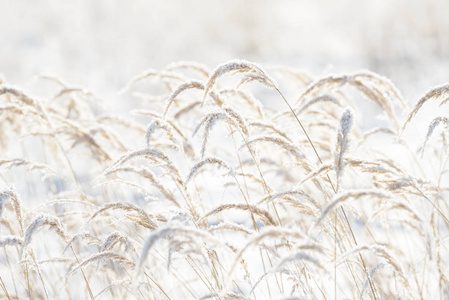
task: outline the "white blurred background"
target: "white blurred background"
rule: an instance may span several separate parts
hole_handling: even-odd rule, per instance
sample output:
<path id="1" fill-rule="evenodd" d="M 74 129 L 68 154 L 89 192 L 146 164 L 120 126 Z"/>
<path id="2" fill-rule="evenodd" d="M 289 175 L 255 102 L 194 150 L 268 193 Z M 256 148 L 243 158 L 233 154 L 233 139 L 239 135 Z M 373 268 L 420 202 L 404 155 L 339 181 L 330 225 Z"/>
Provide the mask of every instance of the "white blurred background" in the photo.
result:
<path id="1" fill-rule="evenodd" d="M 254 0 L 243 1 L 231 0 L 156 1 L 80 0 L 76 1 L 24 0 L 0 0 L 0 72 L 8 83 L 39 92 L 38 74 L 56 75 L 71 83 L 89 88 L 104 97 L 115 94 L 134 76 L 149 68 L 159 69 L 172 62 L 184 60 L 192 60 L 207 64 L 210 68 L 234 58 L 241 58 L 263 64 L 279 64 L 308 71 L 316 76 L 326 73 L 350 72 L 361 69 L 369 69 L 389 77 L 410 101 L 414 102 L 431 87 L 449 80 L 449 0 L 378 0 L 374 1 L 292 0 L 276 1 Z"/>

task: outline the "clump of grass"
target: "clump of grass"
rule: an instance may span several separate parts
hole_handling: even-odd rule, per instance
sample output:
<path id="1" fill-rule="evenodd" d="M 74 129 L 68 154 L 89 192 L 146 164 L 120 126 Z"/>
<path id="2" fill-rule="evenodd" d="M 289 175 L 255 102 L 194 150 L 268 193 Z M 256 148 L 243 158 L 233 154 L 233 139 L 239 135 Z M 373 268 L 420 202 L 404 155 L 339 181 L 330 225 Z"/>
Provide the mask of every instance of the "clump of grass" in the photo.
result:
<path id="1" fill-rule="evenodd" d="M 419 152 L 402 134 L 427 102 L 438 100 L 440 105 L 448 103 L 448 83 L 432 89 L 420 98 L 402 121 L 400 112 L 410 106 L 389 79 L 368 71 L 324 76 L 316 79 L 302 71 L 280 67 L 265 70 L 257 64 L 235 59 L 211 70 L 201 64 L 190 62 L 173 63 L 161 70 L 149 70 L 136 77 L 122 90 L 121 97 L 137 96 L 140 102 L 131 116 L 112 114 L 98 96 L 85 88 L 72 86 L 59 78 L 45 77 L 58 85 L 51 98 L 39 99 L 0 81 L 0 251 L 0 287 L 8 299 L 14 298 L 203 299 L 335 299 L 444 298 L 449 288 L 447 237 L 449 230 L 447 116 L 430 116 L 430 125 Z M 379 107 L 386 118 L 382 127 L 362 128 L 359 123 L 370 116 L 361 115 L 359 93 Z M 290 84 L 301 91 L 296 95 L 284 95 L 280 87 Z M 436 138 L 436 128 L 444 125 L 440 140 Z M 138 91 L 150 81 L 145 94 Z M 279 103 L 270 108 L 265 103 Z"/>

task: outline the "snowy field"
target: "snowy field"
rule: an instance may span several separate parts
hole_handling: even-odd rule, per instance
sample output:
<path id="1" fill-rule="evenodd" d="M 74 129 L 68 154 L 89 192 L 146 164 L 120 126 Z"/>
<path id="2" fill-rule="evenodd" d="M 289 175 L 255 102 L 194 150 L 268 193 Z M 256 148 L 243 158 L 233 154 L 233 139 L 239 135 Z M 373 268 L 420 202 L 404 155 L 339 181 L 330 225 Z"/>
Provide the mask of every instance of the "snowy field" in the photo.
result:
<path id="1" fill-rule="evenodd" d="M 449 163 L 449 2 L 442 0 L 418 1 L 393 0 L 367 1 L 142 1 L 1 1 L 0 8 L 0 299 L 449 299 Z"/>

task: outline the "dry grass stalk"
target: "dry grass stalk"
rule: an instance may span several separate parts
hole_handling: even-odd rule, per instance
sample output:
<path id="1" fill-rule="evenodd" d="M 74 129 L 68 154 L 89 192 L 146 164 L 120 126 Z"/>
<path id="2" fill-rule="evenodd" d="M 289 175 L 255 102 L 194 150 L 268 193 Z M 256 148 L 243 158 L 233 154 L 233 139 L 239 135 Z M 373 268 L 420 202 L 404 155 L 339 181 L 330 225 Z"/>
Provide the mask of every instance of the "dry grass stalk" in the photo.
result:
<path id="1" fill-rule="evenodd" d="M 448 129 L 449 127 L 449 121 L 447 117 L 437 117 L 430 123 L 426 137 L 423 145 L 421 150 L 421 154 L 422 156 L 427 145 L 428 141 L 432 134 L 435 128 L 440 124 L 444 124 L 445 129 Z"/>
<path id="2" fill-rule="evenodd" d="M 276 225 L 277 223 L 268 211 L 262 209 L 257 207 L 258 206 L 243 204 L 224 204 L 211 211 L 202 217 L 201 220 L 203 220 L 209 217 L 217 214 L 226 210 L 234 209 L 239 210 L 245 211 L 249 211 L 253 214 L 257 215 L 261 218 L 262 222 L 266 224 L 267 226 L 270 225 Z"/>
<path id="3" fill-rule="evenodd" d="M 33 171 L 37 170 L 42 172 L 43 173 L 45 177 L 47 177 L 51 175 L 54 176 L 58 176 L 57 172 L 47 164 L 33 162 L 20 158 L 14 158 L 16 159 L 0 160 L 0 166 L 4 166 L 5 168 L 9 169 L 21 166 L 25 166 L 29 171 Z"/>
<path id="4" fill-rule="evenodd" d="M 397 132 L 391 129 L 392 128 L 377 127 L 370 130 L 368 131 L 363 134 L 356 148 L 360 147 L 363 144 L 368 140 L 368 138 L 379 133 L 383 133 L 388 135 L 395 136 L 397 135 Z"/>
<path id="5" fill-rule="evenodd" d="M 213 232 L 229 231 L 232 232 L 241 232 L 249 235 L 254 234 L 254 231 L 249 229 L 244 226 L 240 224 L 236 224 L 227 222 L 223 222 L 217 225 L 213 225 L 208 227 L 208 231 Z"/>
<path id="6" fill-rule="evenodd" d="M 210 242 L 216 245 L 220 245 L 221 243 L 218 239 L 214 238 L 208 231 L 205 231 L 194 228 L 183 226 L 167 226 L 167 227 L 159 229 L 151 233 L 149 237 L 146 240 L 142 248 L 141 254 L 139 259 L 137 272 L 134 277 L 135 279 L 138 276 L 149 252 L 156 242 L 161 239 L 172 238 L 179 236 L 185 239 L 189 237 L 192 238 L 188 241 L 192 242 L 196 241 L 200 238 L 204 241 Z"/>
<path id="7" fill-rule="evenodd" d="M 382 174 L 390 176 L 400 176 L 402 173 L 402 171 L 394 166 L 385 161 L 379 160 L 381 161 L 368 161 L 350 158 L 345 159 L 345 164 L 354 168 L 358 168 L 361 172 L 376 175 Z"/>
<path id="8" fill-rule="evenodd" d="M 299 260 L 303 261 L 307 261 L 313 264 L 319 268 L 323 270 L 325 270 L 324 266 L 320 263 L 320 260 L 307 253 L 304 251 L 300 251 L 283 258 L 279 263 L 276 268 L 277 271 L 282 271 L 285 265 L 292 262 Z M 317 250 L 322 250 L 318 248 Z"/>
<path id="9" fill-rule="evenodd" d="M 179 151 L 182 150 L 182 146 L 180 146 L 181 142 L 175 137 L 174 133 L 174 129 L 170 124 L 159 119 L 154 119 L 147 129 L 145 137 L 146 143 L 147 148 L 150 149 L 151 147 L 150 142 L 151 144 L 151 139 L 153 134 L 156 129 L 160 129 L 164 131 L 168 136 L 170 140 L 173 144 L 173 148 Z"/>
<path id="10" fill-rule="evenodd" d="M 236 90 L 238 90 L 242 85 L 255 81 L 263 84 L 269 88 L 273 89 L 277 89 L 277 86 L 273 79 L 269 78 L 267 74 L 263 73 L 254 73 L 250 73 L 244 74 L 242 79 L 238 85 L 237 84 Z"/>
<path id="11" fill-rule="evenodd" d="M 18 222 L 19 223 L 21 235 L 23 235 L 24 231 L 24 226 L 23 211 L 21 201 L 14 187 L 12 187 L 7 190 L 2 191 L 0 194 L 0 217 L 1 219 L 3 212 L 4 208 L 4 204 L 6 201 L 8 197 L 11 202 Z"/>
<path id="12" fill-rule="evenodd" d="M 8 235 L 10 236 L 4 236 L 0 238 L 0 247 L 11 246 L 21 246 L 23 243 L 23 238 L 19 236 L 14 236 Z"/>
<path id="13" fill-rule="evenodd" d="M 301 94 L 296 103 L 303 101 L 310 95 L 315 95 L 316 93 L 336 89 L 344 85 L 348 84 L 358 89 L 369 99 L 381 107 L 386 113 L 395 126 L 398 127 L 398 122 L 394 112 L 392 100 L 396 101 L 403 107 L 405 107 L 405 103 L 397 88 L 386 78 L 372 72 L 367 71 L 363 71 L 353 74 L 333 75 L 322 78 L 309 85 L 309 87 Z"/>
<path id="14" fill-rule="evenodd" d="M 308 85 L 313 81 L 313 77 L 305 71 L 299 70 L 298 70 L 284 66 L 274 66 L 266 68 L 270 71 L 272 71 L 280 73 L 289 77 L 291 77 L 300 82 L 303 86 L 307 86 Z"/>
<path id="15" fill-rule="evenodd" d="M 63 252 L 65 252 L 70 248 L 72 247 L 73 243 L 77 240 L 86 240 L 86 245 L 101 245 L 101 241 L 97 238 L 91 235 L 91 234 L 87 232 L 83 232 L 75 235 L 68 241 L 66 246 Z"/>
<path id="16" fill-rule="evenodd" d="M 65 94 L 69 94 L 74 93 L 74 92 L 83 94 L 85 96 L 92 97 L 97 99 L 100 100 L 98 97 L 97 98 L 93 92 L 83 88 L 72 88 L 74 87 L 69 88 L 65 87 L 67 88 L 63 88 L 53 99 L 55 99 L 64 96 Z"/>
<path id="17" fill-rule="evenodd" d="M 120 202 L 116 202 L 118 203 L 113 203 L 105 204 L 90 217 L 86 223 L 86 224 L 91 223 L 91 221 L 99 215 L 107 211 L 112 210 L 119 210 L 127 212 L 135 212 L 143 219 L 150 229 L 154 230 L 158 228 L 158 225 L 151 220 L 153 218 L 159 221 L 167 221 L 161 216 L 155 216 L 147 214 L 144 210 L 135 206 L 131 204 Z"/>
<path id="18" fill-rule="evenodd" d="M 205 90 L 203 98 L 203 103 L 207 95 L 212 88 L 215 84 L 217 79 L 218 79 L 222 76 L 227 73 L 231 73 L 231 75 L 242 73 L 252 73 L 259 76 L 257 78 L 267 82 L 269 82 L 270 86 L 277 86 L 272 79 L 258 66 L 256 64 L 241 60 L 234 60 L 221 65 L 216 68 L 210 76 L 205 86 Z"/>
<path id="19" fill-rule="evenodd" d="M 321 209 L 321 206 L 309 195 L 302 191 L 297 189 L 293 190 L 284 192 L 280 192 L 272 194 L 265 196 L 262 200 L 258 202 L 258 205 L 265 203 L 269 204 L 279 198 L 283 198 L 287 196 L 298 196 L 294 198 L 294 202 L 299 202 L 298 199 L 299 198 L 306 200 L 311 203 L 314 207 L 315 208 L 319 210 Z"/>
<path id="20" fill-rule="evenodd" d="M 157 188 L 158 191 L 162 194 L 169 200 L 178 207 L 181 207 L 175 196 L 169 190 L 156 176 L 152 171 L 146 168 L 141 168 L 139 169 L 130 165 L 129 167 L 117 167 L 111 170 L 107 174 L 108 176 L 117 173 L 125 172 L 134 173 L 139 175 L 144 178 L 149 180 L 152 185 Z"/>
<path id="21" fill-rule="evenodd" d="M 349 134 L 351 130 L 353 123 L 353 113 L 350 109 L 346 109 L 343 113 L 340 122 L 340 129 L 338 133 L 337 143 L 336 147 L 336 151 L 334 155 L 334 169 L 336 173 L 337 177 L 337 191 L 338 193 L 341 183 L 341 177 L 343 173 L 344 167 L 344 157 L 349 148 Z"/>
<path id="22" fill-rule="evenodd" d="M 315 224 L 312 228 L 318 226 L 326 217 L 333 210 L 344 202 L 350 199 L 358 199 L 362 197 L 367 197 L 365 196 L 376 198 L 390 198 L 390 195 L 382 191 L 378 190 L 357 190 L 353 191 L 350 191 L 338 194 L 333 198 L 330 204 L 322 210 L 320 217 L 316 220 Z"/>
<path id="23" fill-rule="evenodd" d="M 367 71 L 362 71 L 351 74 L 335 75 L 328 76 L 320 79 L 309 85 L 305 92 L 299 97 L 298 102 L 306 96 L 322 90 L 336 88 L 341 86 L 347 84 L 353 85 L 360 88 L 360 84 L 369 84 L 373 85 L 375 89 L 380 88 L 384 88 L 385 91 L 391 93 L 399 104 L 404 107 L 405 103 L 400 93 L 391 81 L 387 78 L 373 72 Z M 384 103 L 385 104 L 378 103 L 379 99 L 371 99 L 381 105 L 381 107 L 385 108 L 390 106 L 390 104 Z M 383 96 L 381 99 L 386 100 Z"/>
<path id="24" fill-rule="evenodd" d="M 331 164 L 326 164 L 324 165 L 323 165 L 319 168 L 309 173 L 297 186 L 301 186 L 303 184 L 307 181 L 316 177 L 319 175 L 325 175 L 330 171 L 331 171 L 334 166 Z"/>
<path id="25" fill-rule="evenodd" d="M 181 84 L 175 91 L 174 90 L 167 100 L 166 103 L 163 115 L 163 119 L 165 119 L 167 115 L 170 108 L 177 97 L 178 95 L 187 90 L 193 89 L 204 90 L 205 88 L 202 82 L 195 80 Z"/>
<path id="26" fill-rule="evenodd" d="M 416 104 L 412 110 L 409 114 L 401 129 L 400 134 L 401 135 L 414 116 L 417 114 L 420 109 L 427 101 L 435 99 L 436 100 L 447 95 L 449 92 L 449 84 L 443 84 L 428 91 Z"/>
<path id="27" fill-rule="evenodd" d="M 249 145 L 256 144 L 254 143 L 266 142 L 274 144 L 279 146 L 285 150 L 290 154 L 296 158 L 297 158 L 301 160 L 305 160 L 306 159 L 304 154 L 295 146 L 291 143 L 279 137 L 269 136 L 261 136 L 263 137 L 259 137 L 252 139 L 251 139 L 246 143 Z"/>
<path id="28" fill-rule="evenodd" d="M 222 107 L 223 111 L 227 113 L 229 116 L 238 126 L 238 127 L 245 136 L 249 135 L 245 119 L 240 115 L 237 111 L 230 107 Z"/>
<path id="29" fill-rule="evenodd" d="M 30 106 L 34 108 L 41 114 L 43 114 L 43 111 L 41 106 L 38 100 L 28 96 L 20 90 L 16 88 L 8 86 L 2 85 L 0 85 L 0 96 L 6 94 L 12 95 L 26 105 Z"/>
<path id="30" fill-rule="evenodd" d="M 118 231 L 114 231 L 106 238 L 103 244 L 100 249 L 100 252 L 109 251 L 116 245 L 124 245 L 125 247 L 125 252 L 127 252 L 131 250 L 135 250 L 134 242 L 129 239 L 129 238 Z"/>
<path id="31" fill-rule="evenodd" d="M 406 203 L 402 202 L 392 201 L 390 200 L 388 204 L 383 206 L 377 210 L 372 214 L 371 218 L 374 218 L 385 213 L 385 215 L 389 215 L 390 214 L 396 210 L 402 214 L 403 216 L 404 214 L 402 213 L 409 213 L 405 215 L 407 219 L 410 219 L 410 215 L 413 221 L 414 220 L 419 224 L 423 224 L 424 220 L 422 216 L 409 205 Z"/>
<path id="32" fill-rule="evenodd" d="M 284 133 L 273 124 L 268 123 L 256 122 L 252 122 L 248 124 L 248 128 L 255 127 L 260 128 L 260 130 L 266 132 L 264 131 L 270 130 L 277 134 L 278 135 L 282 138 L 291 143 L 292 143 L 292 140 Z"/>
<path id="33" fill-rule="evenodd" d="M 399 263 L 400 260 L 390 253 L 386 247 L 378 245 L 364 245 L 355 248 L 343 254 L 339 259 L 341 262 L 354 255 L 358 254 L 363 251 L 372 251 L 377 255 L 385 259 L 387 263 L 393 267 L 402 280 L 402 281 L 406 288 L 410 285 L 409 284 Z"/>
<path id="34" fill-rule="evenodd" d="M 107 260 L 109 260 L 113 262 L 119 262 L 125 266 L 130 268 L 134 268 L 135 264 L 122 255 L 113 251 L 103 251 L 105 252 L 96 253 L 90 256 L 82 261 L 66 274 L 65 280 L 68 280 L 68 278 L 79 270 L 92 263 Z"/>
<path id="35" fill-rule="evenodd" d="M 373 281 L 374 276 L 377 271 L 385 266 L 387 266 L 386 265 L 382 263 L 377 263 L 367 274 L 367 278 L 364 283 L 360 295 L 360 300 L 363 300 L 363 297 L 364 293 L 368 286 L 370 280 Z"/>
<path id="36" fill-rule="evenodd" d="M 224 161 L 218 158 L 214 157 L 208 157 L 199 162 L 193 166 L 189 172 L 189 173 L 184 181 L 184 185 L 186 186 L 189 182 L 199 171 L 201 169 L 206 165 L 214 164 L 218 165 L 218 166 L 226 169 L 230 172 L 232 172 L 232 168 Z"/>
<path id="37" fill-rule="evenodd" d="M 115 168 L 122 165 L 128 161 L 140 157 L 144 157 L 153 160 L 153 159 L 158 162 L 163 162 L 165 167 L 169 170 L 169 172 L 175 176 L 180 183 L 181 181 L 179 176 L 179 172 L 174 164 L 166 154 L 162 151 L 158 149 L 154 148 L 146 148 L 142 149 L 131 151 L 124 155 L 120 158 L 107 169 L 103 174 L 103 176 L 107 176 L 109 174 L 114 171 Z"/>
<path id="38" fill-rule="evenodd" d="M 253 109 L 257 110 L 258 118 L 262 120 L 266 119 L 266 115 L 264 111 L 263 107 L 259 100 L 257 99 L 251 94 L 247 92 L 241 90 L 229 89 L 224 89 L 226 90 L 221 90 L 219 91 L 220 95 L 224 96 L 228 100 L 234 100 L 232 99 L 228 99 L 233 96 L 243 100 L 250 106 L 253 111 Z M 218 103 L 220 107 L 221 105 L 220 104 Z M 212 93 L 211 91 L 211 95 L 212 97 Z"/>
<path id="39" fill-rule="evenodd" d="M 204 132 L 202 140 L 202 145 L 200 153 L 202 158 L 204 158 L 206 150 L 206 146 L 209 138 L 210 132 L 218 120 L 223 120 L 233 128 L 240 130 L 244 134 L 248 135 L 248 131 L 246 125 L 241 117 L 235 111 L 230 108 L 225 108 L 210 113 L 205 116 L 199 123 L 193 132 L 193 136 L 198 132 L 200 128 L 204 126 Z"/>
<path id="40" fill-rule="evenodd" d="M 27 248 L 31 242 L 35 234 L 44 226 L 49 226 L 53 230 L 65 241 L 67 240 L 66 228 L 61 222 L 59 218 L 48 214 L 41 214 L 33 220 L 27 228 L 24 234 L 24 241 L 21 250 L 21 256 Z"/>
<path id="41" fill-rule="evenodd" d="M 175 115 L 174 114 L 174 119 L 178 120 L 182 118 L 183 116 L 188 114 L 189 112 L 193 112 L 195 109 L 201 105 L 201 103 L 200 101 L 196 101 L 192 103 L 187 105 L 183 108 L 177 111 Z"/>
<path id="42" fill-rule="evenodd" d="M 295 111 L 298 115 L 302 113 L 307 109 L 313 105 L 317 104 L 318 103 L 330 103 L 334 104 L 338 107 L 341 107 L 341 103 L 338 99 L 331 95 L 325 94 L 326 95 L 321 95 L 313 98 L 308 101 L 302 105 L 302 106 L 297 109 L 295 109 Z"/>
<path id="43" fill-rule="evenodd" d="M 60 116 L 55 116 L 53 117 L 65 125 L 63 125 L 56 129 L 57 133 L 65 134 L 71 136 L 74 141 L 73 142 L 70 149 L 72 149 L 79 144 L 83 143 L 87 145 L 94 155 L 94 157 L 98 157 L 98 160 L 103 161 L 110 161 L 111 159 L 109 155 L 105 149 L 98 142 L 94 137 L 97 130 L 102 129 L 97 127 L 96 130 L 84 128 L 83 126 L 78 123 Z"/>
<path id="44" fill-rule="evenodd" d="M 163 80 L 168 80 L 177 82 L 181 82 L 186 81 L 186 79 L 183 75 L 172 72 L 160 72 L 156 70 L 148 70 L 137 76 L 128 83 L 120 92 L 122 94 L 126 92 L 132 88 L 132 86 L 141 81 L 147 78 L 154 77 L 159 78 Z"/>
<path id="45" fill-rule="evenodd" d="M 298 229 L 292 229 L 284 227 L 270 226 L 264 228 L 261 232 L 254 237 L 242 247 L 234 261 L 234 262 L 229 272 L 229 277 L 234 273 L 235 268 L 240 261 L 246 251 L 251 247 L 256 246 L 261 244 L 262 240 L 269 238 L 283 239 L 287 239 L 291 241 L 291 239 L 298 239 L 303 240 L 307 236 Z"/>
<path id="46" fill-rule="evenodd" d="M 0 106 L 0 111 L 3 112 L 7 112 L 11 114 L 22 115 L 27 116 L 25 115 L 30 115 L 38 117 L 42 117 L 41 116 L 33 107 L 26 107 L 24 106 L 20 103 L 9 103 L 4 105 Z"/>

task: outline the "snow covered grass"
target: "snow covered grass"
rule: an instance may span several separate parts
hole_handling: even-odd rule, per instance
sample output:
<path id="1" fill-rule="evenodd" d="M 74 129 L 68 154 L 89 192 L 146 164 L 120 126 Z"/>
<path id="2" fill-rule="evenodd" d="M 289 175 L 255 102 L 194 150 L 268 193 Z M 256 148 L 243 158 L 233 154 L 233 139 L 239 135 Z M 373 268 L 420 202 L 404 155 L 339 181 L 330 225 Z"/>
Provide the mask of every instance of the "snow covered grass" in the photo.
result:
<path id="1" fill-rule="evenodd" d="M 388 78 L 368 71 L 346 74 L 329 75 L 319 78 L 287 68 L 263 68 L 253 63 L 237 60 L 220 65 L 213 71 L 198 63 L 175 63 L 160 71 L 150 70 L 135 78 L 121 93 L 124 100 L 135 94 L 139 100 L 131 113 L 112 114 L 91 91 L 71 86 L 56 78 L 43 78 L 55 83 L 54 98 L 38 99 L 4 81 L 0 86 L 0 285 L 3 298 L 61 299 L 80 298 L 111 299 L 433 299 L 449 297 L 447 240 L 449 235 L 448 121 L 444 111 L 449 95 L 447 83 L 417 98 L 413 109 Z M 431 112 L 427 134 L 419 135 L 421 109 L 432 103 L 441 107 Z"/>

